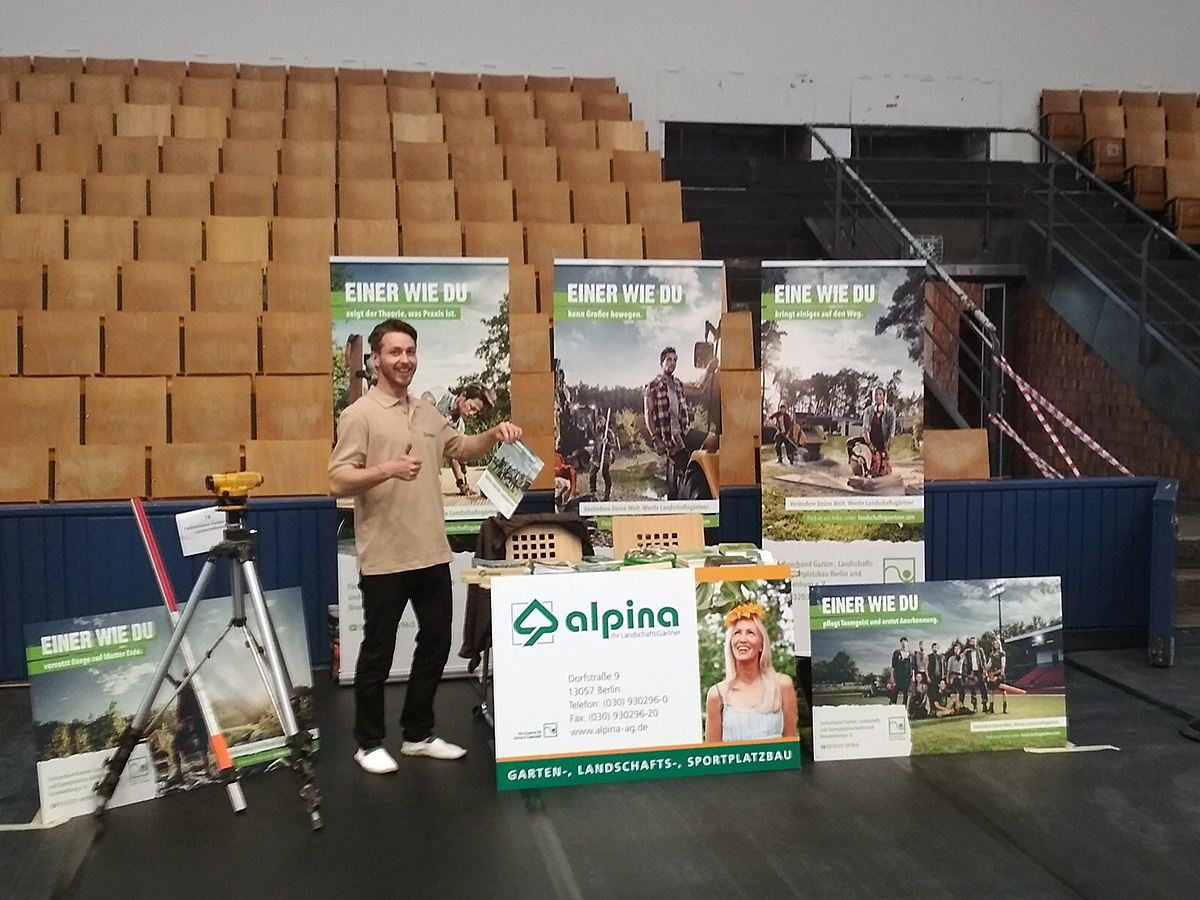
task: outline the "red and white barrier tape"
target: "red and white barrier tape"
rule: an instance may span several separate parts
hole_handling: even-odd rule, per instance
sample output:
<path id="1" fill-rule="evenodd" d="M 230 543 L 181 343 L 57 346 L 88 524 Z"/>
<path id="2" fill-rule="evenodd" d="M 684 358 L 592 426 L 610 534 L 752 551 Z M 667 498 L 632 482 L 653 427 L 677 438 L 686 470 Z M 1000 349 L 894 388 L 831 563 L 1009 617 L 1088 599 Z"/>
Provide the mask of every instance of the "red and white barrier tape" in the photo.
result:
<path id="1" fill-rule="evenodd" d="M 1044 477 L 1051 479 L 1061 479 L 1063 476 L 1030 447 L 1004 419 L 994 413 L 989 418 L 994 425 L 1017 444 L 1026 454 L 1039 470 Z"/>
<path id="2" fill-rule="evenodd" d="M 1000 369 L 1012 379 L 1050 438 L 1055 447 L 1063 457 L 1073 474 L 1078 477 L 1080 472 L 1052 428 L 1041 413 L 1042 408 L 1061 424 L 1086 446 L 1123 474 L 1132 478 L 1133 473 L 1052 403 L 1013 370 L 1010 364 L 1003 356 L 998 354 L 995 358 Z"/>

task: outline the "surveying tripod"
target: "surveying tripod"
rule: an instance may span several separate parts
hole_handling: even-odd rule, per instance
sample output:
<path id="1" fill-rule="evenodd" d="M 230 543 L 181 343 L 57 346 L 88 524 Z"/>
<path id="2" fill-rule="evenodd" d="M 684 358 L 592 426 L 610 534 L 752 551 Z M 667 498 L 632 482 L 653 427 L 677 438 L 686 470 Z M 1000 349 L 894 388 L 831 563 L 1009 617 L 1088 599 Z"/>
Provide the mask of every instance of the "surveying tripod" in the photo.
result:
<path id="1" fill-rule="evenodd" d="M 245 528 L 244 520 L 249 491 L 262 483 L 262 476 L 251 471 L 206 476 L 206 486 L 217 496 L 216 507 L 226 515 L 223 539 L 209 552 L 136 713 L 119 740 L 117 748 L 106 763 L 104 776 L 94 787 L 99 799 L 96 814 L 101 817 L 137 744 L 148 737 L 171 704 L 184 691 L 232 628 L 241 629 L 285 734 L 289 755 L 288 764 L 301 779 L 300 793 L 314 830 L 321 829 L 320 795 L 313 778 L 313 758 L 310 734 L 299 728 L 291 702 L 294 691 L 255 565 L 256 544 L 254 531 Z M 186 637 L 187 630 L 219 561 L 227 558 L 230 563 L 232 614 L 228 623 L 194 667 L 187 671 L 157 715 L 152 714 L 153 704 Z M 260 636 L 248 628 L 246 603 L 247 597 L 259 624 Z M 223 769 L 222 775 L 230 784 L 237 779 L 232 765 Z"/>

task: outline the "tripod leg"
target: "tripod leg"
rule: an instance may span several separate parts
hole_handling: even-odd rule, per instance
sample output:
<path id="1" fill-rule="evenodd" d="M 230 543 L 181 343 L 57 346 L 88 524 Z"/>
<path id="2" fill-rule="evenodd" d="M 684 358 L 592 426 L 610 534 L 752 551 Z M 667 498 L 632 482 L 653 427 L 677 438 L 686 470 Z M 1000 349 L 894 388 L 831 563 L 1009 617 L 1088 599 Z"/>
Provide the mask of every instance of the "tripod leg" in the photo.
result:
<path id="1" fill-rule="evenodd" d="M 188 626 L 195 614 L 201 597 L 216 566 L 215 558 L 210 556 L 203 567 L 164 652 L 155 670 L 134 718 L 121 736 L 116 749 L 105 765 L 105 773 L 94 789 L 99 798 L 96 814 L 101 815 L 116 789 L 119 780 L 137 743 L 145 737 L 144 732 L 150 720 L 154 702 L 183 640 Z"/>
<path id="2" fill-rule="evenodd" d="M 260 624 L 262 642 L 267 662 L 269 691 L 274 694 L 282 725 L 291 753 L 291 765 L 302 780 L 300 795 L 305 802 L 313 830 L 320 829 L 323 824 L 320 812 L 320 795 L 314 781 L 311 742 L 308 732 L 299 728 L 292 705 L 293 686 L 283 657 L 277 634 L 273 625 L 259 578 L 252 560 L 244 560 L 240 563 L 244 587 Z"/>

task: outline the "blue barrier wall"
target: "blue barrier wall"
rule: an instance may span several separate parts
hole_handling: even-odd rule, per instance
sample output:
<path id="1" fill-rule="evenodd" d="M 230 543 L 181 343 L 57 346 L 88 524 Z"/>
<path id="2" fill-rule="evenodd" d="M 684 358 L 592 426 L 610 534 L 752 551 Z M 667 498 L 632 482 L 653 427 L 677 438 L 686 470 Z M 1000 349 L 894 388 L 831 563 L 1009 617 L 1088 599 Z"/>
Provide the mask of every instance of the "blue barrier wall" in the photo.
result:
<path id="1" fill-rule="evenodd" d="M 926 576 L 932 580 L 1061 574 L 1066 629 L 1081 634 L 1105 632 L 1126 645 L 1170 635 L 1173 607 L 1175 482 L 1144 478 L 931 483 L 926 486 Z M 161 600 L 128 503 L 95 503 L 0 507 L 0 681 L 25 679 L 23 623 L 152 606 Z M 325 609 L 337 600 L 335 535 L 338 515 L 329 498 L 251 500 L 247 523 L 259 533 L 259 571 L 265 590 L 299 586 L 303 592 L 311 655 L 315 666 L 329 664 L 329 646 Z M 201 505 L 196 502 L 154 502 L 146 506 L 177 594 L 184 599 L 203 561 L 183 558 L 176 537 L 174 514 Z M 758 488 L 726 488 L 720 495 L 720 540 L 758 542 L 761 536 L 761 509 Z M 551 493 L 529 494 L 521 511 L 547 511 L 553 506 Z M 228 595 L 228 575 L 220 570 L 206 592 L 211 596 Z"/>

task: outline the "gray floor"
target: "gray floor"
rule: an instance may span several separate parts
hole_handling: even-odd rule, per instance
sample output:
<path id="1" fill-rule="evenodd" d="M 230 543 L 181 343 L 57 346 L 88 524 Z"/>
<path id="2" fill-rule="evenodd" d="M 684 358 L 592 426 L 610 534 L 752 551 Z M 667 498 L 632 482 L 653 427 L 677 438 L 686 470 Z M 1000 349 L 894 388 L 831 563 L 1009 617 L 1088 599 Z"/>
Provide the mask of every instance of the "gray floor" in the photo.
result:
<path id="1" fill-rule="evenodd" d="M 325 797 L 325 831 L 310 833 L 290 773 L 279 772 L 244 781 L 250 808 L 235 818 L 222 790 L 207 789 L 109 812 L 103 835 L 89 818 L 41 833 L 0 833 L 0 897 L 156 897 L 168 887 L 173 900 L 219 895 L 321 897 L 402 895 L 454 898 L 840 898 L 1192 898 L 1198 896 L 1196 861 L 1200 854 L 1200 745 L 1178 735 L 1200 694 L 1200 641 L 1183 634 L 1176 669 L 1151 671 L 1137 650 L 1081 654 L 1068 669 L 1070 738 L 1079 745 L 1114 744 L 1121 750 L 1042 755 L 1004 753 L 810 765 L 797 772 L 646 782 L 497 794 L 486 728 L 469 714 L 475 697 L 466 684 L 449 682 L 439 696 L 441 732 L 471 750 L 461 764 L 405 759 L 397 777 L 368 778 L 349 761 L 351 697 L 345 689 L 324 686 L 317 698 L 325 744 L 318 774 Z M 0 690 L 0 813 L 6 821 L 27 821 L 33 801 L 27 694 Z M 395 687 L 388 700 L 397 709 L 402 688 Z"/>

